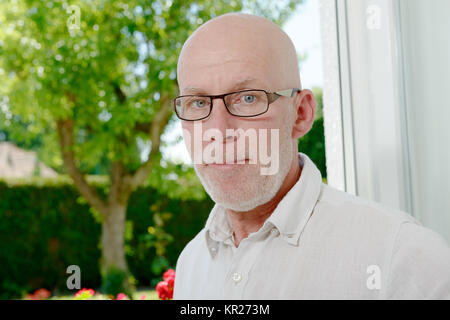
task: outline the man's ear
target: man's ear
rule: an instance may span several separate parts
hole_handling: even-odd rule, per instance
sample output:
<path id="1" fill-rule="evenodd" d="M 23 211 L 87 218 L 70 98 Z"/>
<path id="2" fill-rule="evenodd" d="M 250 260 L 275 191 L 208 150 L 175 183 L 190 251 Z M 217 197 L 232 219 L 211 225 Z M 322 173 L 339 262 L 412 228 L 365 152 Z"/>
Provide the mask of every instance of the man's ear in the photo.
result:
<path id="1" fill-rule="evenodd" d="M 316 108 L 317 104 L 314 96 L 311 90 L 303 89 L 294 99 L 294 107 L 296 114 L 296 119 L 293 127 L 292 136 L 293 139 L 298 139 L 304 136 L 311 129 L 314 122 Z"/>

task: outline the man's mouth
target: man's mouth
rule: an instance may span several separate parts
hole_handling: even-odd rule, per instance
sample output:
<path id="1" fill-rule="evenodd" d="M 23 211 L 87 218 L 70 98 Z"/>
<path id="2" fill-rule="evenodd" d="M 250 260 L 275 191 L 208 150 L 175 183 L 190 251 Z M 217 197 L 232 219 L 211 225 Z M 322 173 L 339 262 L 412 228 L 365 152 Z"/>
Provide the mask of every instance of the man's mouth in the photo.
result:
<path id="1" fill-rule="evenodd" d="M 244 160 L 229 161 L 220 163 L 220 162 L 205 163 L 206 166 L 216 167 L 218 168 L 222 168 L 235 167 L 241 165 L 247 165 L 251 162 L 250 161 L 249 159 L 242 159 Z"/>

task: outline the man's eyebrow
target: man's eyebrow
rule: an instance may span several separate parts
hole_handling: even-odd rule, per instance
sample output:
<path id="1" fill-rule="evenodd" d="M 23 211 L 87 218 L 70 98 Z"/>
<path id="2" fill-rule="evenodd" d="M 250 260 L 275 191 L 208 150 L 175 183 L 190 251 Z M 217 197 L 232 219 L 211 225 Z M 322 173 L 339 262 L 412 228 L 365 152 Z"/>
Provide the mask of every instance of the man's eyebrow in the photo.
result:
<path id="1" fill-rule="evenodd" d="M 262 83 L 256 78 L 246 78 L 236 82 L 230 89 L 231 90 L 250 89 L 248 86 L 252 84 L 257 85 L 262 85 Z M 261 89 L 259 88 L 250 88 L 253 89 Z"/>
<path id="2" fill-rule="evenodd" d="M 185 87 L 182 91 L 182 92 L 186 93 L 190 92 L 188 93 L 203 93 L 204 90 L 197 87 L 193 87 L 191 86 L 189 87 Z"/>
<path id="3" fill-rule="evenodd" d="M 256 78 L 246 78 L 235 82 L 235 83 L 232 87 L 228 88 L 228 92 L 235 91 L 233 90 L 248 89 L 263 89 L 259 87 L 252 88 L 248 87 L 248 86 L 252 84 L 259 85 L 262 83 Z M 202 89 L 198 87 L 190 86 L 183 88 L 183 92 L 186 92 L 200 94 L 206 94 L 206 90 Z"/>

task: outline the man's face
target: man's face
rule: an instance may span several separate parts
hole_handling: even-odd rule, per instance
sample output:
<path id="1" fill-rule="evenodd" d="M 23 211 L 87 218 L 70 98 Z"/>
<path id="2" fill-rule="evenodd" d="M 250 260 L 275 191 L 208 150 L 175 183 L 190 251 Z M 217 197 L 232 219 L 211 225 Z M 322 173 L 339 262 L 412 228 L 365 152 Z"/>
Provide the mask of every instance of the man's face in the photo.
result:
<path id="1" fill-rule="evenodd" d="M 244 118 L 230 115 L 221 99 L 213 99 L 213 106 L 210 116 L 203 120 L 193 122 L 181 121 L 188 150 L 193 159 L 194 140 L 201 141 L 202 151 L 212 143 L 218 143 L 223 147 L 224 159 L 232 152 L 236 161 L 238 157 L 237 146 L 242 136 L 227 137 L 227 129 L 241 129 L 245 132 L 253 128 L 258 134 L 263 130 L 267 131 L 265 137 L 257 134 L 258 140 L 256 154 L 249 151 L 256 150 L 246 143 L 245 156 L 247 163 L 239 164 L 221 164 L 205 163 L 199 164 L 194 162 L 194 167 L 205 189 L 215 202 L 235 211 L 248 211 L 271 200 L 279 189 L 289 170 L 296 151 L 292 137 L 292 128 L 294 120 L 293 98 L 281 97 L 269 106 L 267 113 L 251 118 Z M 221 29 L 217 31 L 201 34 L 187 45 L 180 59 L 178 70 L 178 78 L 181 95 L 217 95 L 247 89 L 261 89 L 271 92 L 292 88 L 283 86 L 274 53 L 268 49 L 264 34 L 258 33 L 251 35 L 239 33 L 226 36 L 218 41 L 217 36 L 221 34 Z M 261 175 L 261 145 L 264 145 L 267 153 L 274 152 L 271 157 L 275 157 L 279 164 L 274 175 Z M 218 142 L 216 137 L 204 140 L 195 129 L 195 125 L 201 125 L 202 133 L 215 129 L 222 133 L 223 140 Z M 271 135 L 271 130 L 278 130 L 278 136 Z M 248 161 L 256 161 L 256 164 L 249 164 Z"/>

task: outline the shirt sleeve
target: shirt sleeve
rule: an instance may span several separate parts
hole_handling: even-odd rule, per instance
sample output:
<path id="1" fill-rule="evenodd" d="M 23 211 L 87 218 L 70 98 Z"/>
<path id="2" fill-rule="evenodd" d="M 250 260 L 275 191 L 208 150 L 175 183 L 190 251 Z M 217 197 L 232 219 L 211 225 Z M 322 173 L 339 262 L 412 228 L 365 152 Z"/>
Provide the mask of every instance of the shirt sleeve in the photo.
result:
<path id="1" fill-rule="evenodd" d="M 450 300 L 450 249 L 449 245 L 445 239 L 437 233 L 420 225 L 413 222 L 404 222 L 400 227 L 394 246 L 393 251 L 386 295 L 386 299 L 405 299 L 420 300 L 425 299 Z"/>
<path id="2" fill-rule="evenodd" d="M 175 271 L 176 271 L 174 286 L 173 300 L 185 299 L 184 284 L 183 284 L 185 276 L 184 273 L 184 254 L 186 250 L 186 248 L 185 248 L 180 255 L 177 260 L 176 267 Z"/>
<path id="3" fill-rule="evenodd" d="M 195 269 L 195 262 L 197 259 L 195 258 L 202 254 L 201 246 L 202 248 L 202 241 L 204 238 L 204 229 L 198 233 L 196 237 L 189 242 L 182 251 L 177 260 L 176 267 L 176 273 L 174 287 L 174 292 L 173 299 L 175 300 L 192 299 L 193 282 L 195 284 L 193 273 Z"/>

